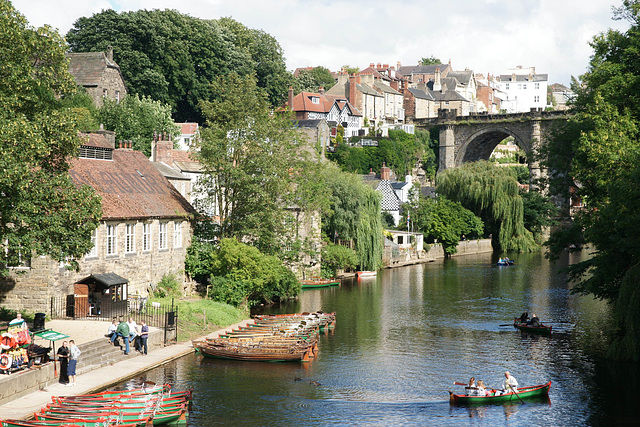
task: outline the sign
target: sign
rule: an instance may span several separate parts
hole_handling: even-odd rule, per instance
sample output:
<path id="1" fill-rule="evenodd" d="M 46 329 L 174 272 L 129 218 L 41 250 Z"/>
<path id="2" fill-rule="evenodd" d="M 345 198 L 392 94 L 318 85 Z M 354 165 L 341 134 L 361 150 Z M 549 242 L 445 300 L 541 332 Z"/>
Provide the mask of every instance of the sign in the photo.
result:
<path id="1" fill-rule="evenodd" d="M 69 336 L 62 333 L 50 330 L 46 331 L 44 331 L 36 333 L 34 335 L 44 339 L 52 341 L 56 341 L 62 339 L 68 338 Z"/>

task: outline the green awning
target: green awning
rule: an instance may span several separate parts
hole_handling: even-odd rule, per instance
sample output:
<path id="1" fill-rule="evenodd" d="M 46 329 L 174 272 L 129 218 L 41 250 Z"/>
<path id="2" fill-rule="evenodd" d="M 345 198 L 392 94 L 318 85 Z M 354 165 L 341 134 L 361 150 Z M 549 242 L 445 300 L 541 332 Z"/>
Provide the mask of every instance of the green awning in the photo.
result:
<path id="1" fill-rule="evenodd" d="M 70 336 L 65 334 L 51 330 L 47 330 L 49 331 L 44 331 L 36 333 L 34 335 L 50 341 L 56 341 L 62 339 L 68 338 Z"/>

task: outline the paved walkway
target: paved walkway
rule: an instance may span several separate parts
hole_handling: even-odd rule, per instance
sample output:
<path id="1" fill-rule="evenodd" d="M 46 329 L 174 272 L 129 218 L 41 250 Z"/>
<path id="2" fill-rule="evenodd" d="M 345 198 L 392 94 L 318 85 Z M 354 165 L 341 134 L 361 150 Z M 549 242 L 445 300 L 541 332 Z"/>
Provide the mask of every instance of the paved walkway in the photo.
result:
<path id="1" fill-rule="evenodd" d="M 152 350 L 145 356 L 129 359 L 79 375 L 76 379 L 76 386 L 68 387 L 58 383 L 53 384 L 39 391 L 32 393 L 0 406 L 0 416 L 4 419 L 24 419 L 29 417 L 51 401 L 51 396 L 84 394 L 98 391 L 138 375 L 155 367 L 159 366 L 193 352 L 193 348 L 190 341 Z M 103 337 L 106 332 L 109 322 L 90 322 L 61 320 L 48 322 L 46 327 L 69 335 L 77 344 L 92 341 Z M 215 337 L 225 331 L 238 326 L 253 322 L 253 320 L 246 320 L 210 334 L 206 337 Z M 70 324 L 58 323 L 56 322 L 70 322 Z M 96 333 L 96 337 L 90 338 Z M 83 363 L 81 357 L 79 363 Z M 92 325 L 88 323 L 101 325 Z"/>

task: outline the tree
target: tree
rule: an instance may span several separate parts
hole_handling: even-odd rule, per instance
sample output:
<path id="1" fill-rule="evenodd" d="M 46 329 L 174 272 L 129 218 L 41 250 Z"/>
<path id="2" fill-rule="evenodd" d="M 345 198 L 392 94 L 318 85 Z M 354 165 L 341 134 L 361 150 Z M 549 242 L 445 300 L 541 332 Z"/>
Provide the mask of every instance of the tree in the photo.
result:
<path id="1" fill-rule="evenodd" d="M 436 241 L 442 244 L 446 254 L 453 254 L 457 252 L 457 246 L 463 235 L 469 238 L 477 238 L 481 236 L 483 232 L 483 225 L 482 220 L 460 204 L 443 197 L 434 198 L 420 197 L 417 208 L 412 210 L 411 217 L 415 228 L 419 231 L 424 233 L 428 241 Z"/>
<path id="2" fill-rule="evenodd" d="M 208 211 L 216 211 L 219 215 L 219 227 L 216 232 L 218 238 L 234 237 L 251 242 L 263 252 L 269 254 L 277 253 L 283 246 L 282 236 L 293 235 L 295 223 L 291 207 L 306 208 L 304 198 L 296 198 L 297 183 L 305 180 L 307 172 L 313 168 L 305 159 L 308 152 L 302 149 L 303 143 L 300 135 L 293 127 L 293 122 L 287 117 L 272 113 L 264 91 L 256 86 L 256 80 L 251 76 L 242 76 L 232 73 L 218 79 L 213 85 L 213 92 L 217 94 L 216 101 L 202 101 L 201 107 L 207 122 L 201 132 L 198 157 L 204 168 L 204 174 L 196 190 L 203 194 L 209 206 Z"/>
<path id="3" fill-rule="evenodd" d="M 497 167 L 485 161 L 464 164 L 459 168 L 448 169 L 436 177 L 437 192 L 452 200 L 459 201 L 462 205 L 476 214 L 483 220 L 488 231 L 497 237 L 497 243 L 502 251 L 528 252 L 538 247 L 531 232 L 524 227 L 524 204 L 518 188 L 515 171 L 505 168 Z"/>
<path id="4" fill-rule="evenodd" d="M 435 58 L 433 55 L 427 58 L 424 57 L 418 61 L 420 65 L 433 65 L 442 64 L 442 60 Z"/>
<path id="5" fill-rule="evenodd" d="M 344 65 L 342 68 L 347 74 L 352 75 L 359 73 L 360 70 L 358 66 L 353 67 L 349 65 Z"/>
<path id="6" fill-rule="evenodd" d="M 114 47 L 114 58 L 120 67 L 131 94 L 150 97 L 154 100 L 171 105 L 176 121 L 204 121 L 198 106 L 199 100 L 212 100 L 213 95 L 210 84 L 215 79 L 232 71 L 240 75 L 256 75 L 260 86 L 267 91 L 272 105 L 279 105 L 286 95 L 292 76 L 286 71 L 282 50 L 275 39 L 262 31 L 250 30 L 233 20 L 226 18 L 219 21 L 198 19 L 172 10 L 142 10 L 118 13 L 110 8 L 90 17 L 79 18 L 66 36 L 73 52 L 104 51 L 109 46 Z"/>
<path id="7" fill-rule="evenodd" d="M 318 66 L 310 70 L 302 69 L 295 79 L 296 85 L 295 89 L 297 94 L 302 91 L 313 92 L 318 92 L 321 86 L 325 90 L 329 90 L 335 84 L 335 80 L 331 72 L 325 67 Z"/>
<path id="8" fill-rule="evenodd" d="M 180 134 L 180 130 L 171 117 L 171 110 L 170 106 L 145 96 L 141 97 L 137 95 L 126 96 L 120 103 L 113 100 L 105 99 L 103 105 L 95 112 L 98 122 L 104 125 L 106 129 L 114 131 L 119 139 L 133 141 L 133 148 L 143 152 L 147 156 L 151 156 L 151 143 L 155 133 L 165 133 L 170 137 L 175 137 Z"/>
<path id="9" fill-rule="evenodd" d="M 0 46 L 0 106 L 0 169 L 0 250 L 3 255 L 1 271 L 6 274 L 6 266 L 15 266 L 34 255 L 47 255 L 58 261 L 68 260 L 72 266 L 78 267 L 76 260 L 92 248 L 91 233 L 97 226 L 101 213 L 100 200 L 89 187 L 78 188 L 71 180 L 68 172 L 70 159 L 77 154 L 80 143 L 72 110 L 63 107 L 60 98 L 71 97 L 77 88 L 69 72 L 65 56 L 66 46 L 64 40 L 49 26 L 33 29 L 8 1 L 2 0 L 0 4 L 0 32 L 2 39 Z"/>

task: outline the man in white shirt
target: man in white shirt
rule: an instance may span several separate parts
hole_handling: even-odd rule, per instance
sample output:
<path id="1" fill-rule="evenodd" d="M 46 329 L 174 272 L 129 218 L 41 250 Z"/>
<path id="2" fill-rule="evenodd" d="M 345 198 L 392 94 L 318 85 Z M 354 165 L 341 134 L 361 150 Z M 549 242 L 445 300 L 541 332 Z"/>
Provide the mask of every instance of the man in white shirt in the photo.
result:
<path id="1" fill-rule="evenodd" d="M 129 327 L 129 342 L 134 344 L 134 349 L 137 350 L 139 345 L 137 341 L 135 339 L 138 334 L 137 329 L 137 325 L 135 321 L 131 316 L 126 323 Z"/>
<path id="2" fill-rule="evenodd" d="M 503 381 L 503 385 L 502 387 L 505 393 L 516 392 L 517 392 L 518 383 L 515 377 L 511 376 L 509 372 L 510 371 L 506 371 L 504 375 L 505 375 L 505 380 Z"/>

